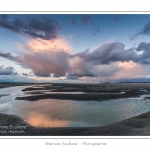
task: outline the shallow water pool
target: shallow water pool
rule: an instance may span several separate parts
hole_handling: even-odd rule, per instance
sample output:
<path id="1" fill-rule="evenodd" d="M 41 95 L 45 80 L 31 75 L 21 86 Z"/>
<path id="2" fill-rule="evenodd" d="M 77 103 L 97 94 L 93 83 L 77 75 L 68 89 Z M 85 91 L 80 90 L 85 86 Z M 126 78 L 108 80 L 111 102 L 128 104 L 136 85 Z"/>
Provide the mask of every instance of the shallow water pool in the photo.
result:
<path id="1" fill-rule="evenodd" d="M 26 87 L 14 87 L 8 88 L 0 89 L 0 94 L 10 94 L 9 96 L 1 97 L 0 100 L 0 113 L 13 114 L 19 116 L 25 120 L 25 121 L 34 126 L 47 127 L 87 127 L 100 126 L 117 122 L 134 116 L 148 111 L 150 110 L 150 100 L 143 98 L 147 95 L 142 95 L 137 98 L 126 98 L 114 100 L 102 101 L 101 102 L 95 101 L 84 101 L 62 100 L 48 99 L 44 100 L 34 101 L 14 100 L 15 97 L 20 96 L 24 96 L 20 89 L 24 89 Z"/>

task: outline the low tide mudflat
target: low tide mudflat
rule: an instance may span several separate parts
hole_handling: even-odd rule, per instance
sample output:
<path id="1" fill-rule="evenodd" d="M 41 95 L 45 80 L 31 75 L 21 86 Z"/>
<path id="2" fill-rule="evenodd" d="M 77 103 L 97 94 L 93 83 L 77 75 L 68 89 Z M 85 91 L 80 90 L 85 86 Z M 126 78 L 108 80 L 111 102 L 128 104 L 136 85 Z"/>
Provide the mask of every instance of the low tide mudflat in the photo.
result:
<path id="1" fill-rule="evenodd" d="M 9 105 L 4 103 L 0 105 L 0 135 L 84 135 L 123 135 L 150 135 L 149 128 L 150 130 L 150 106 L 149 108 L 150 83 L 114 83 L 112 84 L 108 83 L 102 84 L 19 84 L 17 85 L 9 83 L 9 87 L 18 86 L 28 86 L 22 89 L 23 95 L 15 97 L 14 100 L 9 102 Z M 84 124 L 79 123 L 75 122 L 79 117 L 81 111 L 78 110 L 78 115 L 65 115 L 69 123 L 68 118 L 74 116 L 76 120 L 72 124 L 72 126 L 65 126 L 61 120 L 61 117 L 58 117 L 65 111 L 63 110 L 58 113 L 55 105 L 55 111 L 51 106 L 51 111 L 48 111 L 49 103 L 44 101 L 52 101 L 51 105 L 56 101 L 62 101 L 62 103 L 65 103 L 74 101 L 73 106 L 80 102 L 95 102 L 96 105 L 100 105 L 100 107 L 95 109 L 93 113 L 89 108 L 93 109 L 93 103 L 88 103 L 88 107 L 89 111 L 94 116 L 101 112 L 99 108 L 103 109 L 100 102 L 110 101 L 115 103 L 120 101 L 121 102 L 117 107 L 121 106 L 122 100 L 127 99 L 128 105 L 125 107 L 133 106 L 129 108 L 131 112 L 133 111 L 137 112 L 135 116 L 129 117 L 113 123 L 107 123 L 107 125 L 98 125 L 98 124 L 94 126 L 91 122 L 91 120 L 94 122 L 99 123 L 97 120 L 101 120 L 101 117 L 89 120 L 90 119 L 85 120 Z M 33 111 L 29 110 L 29 106 L 33 109 L 30 105 L 36 107 L 36 114 L 41 118 L 33 116 L 35 118 L 34 120 L 29 117 Z M 48 118 L 40 114 L 44 114 L 45 112 L 52 113 L 52 111 L 56 112 Z M 35 123 L 39 122 L 43 116 L 43 122 L 47 123 L 49 125 L 43 126 Z M 19 116 L 23 111 L 28 111 L 31 113 L 27 113 L 28 116 L 23 115 Z M 61 124 L 61 126 L 48 126 L 53 124 L 49 123 L 55 121 L 55 125 Z M 72 112 L 76 114 L 76 110 L 71 110 L 71 105 L 68 113 Z M 8 85 L 4 84 L 0 84 L 1 88 L 5 87 L 5 89 Z M 46 104 L 39 107 L 39 101 Z M 142 113 L 139 113 L 137 110 L 143 107 Z M 6 93 L 1 96 L 0 101 L 3 97 L 7 98 Z M 105 110 L 108 111 L 111 109 L 111 105 Z M 125 114 L 128 109 L 125 109 L 125 111 L 119 112 Z M 131 105 L 132 97 L 135 105 Z M 86 109 L 82 106 L 83 111 L 88 109 Z M 88 127 L 85 122 L 90 124 Z M 1 129 L 7 126 L 7 129 Z M 67 114 L 68 109 L 64 112 Z M 13 111 L 9 108 L 13 107 Z M 17 126 L 21 126 L 18 130 Z M 86 116 L 86 111 L 83 116 Z M 23 103 L 24 107 L 21 107 Z M 133 108 L 137 106 L 137 109 Z M 24 125 L 27 128 L 23 128 Z M 22 118 L 25 116 L 26 119 Z M 57 117 L 57 122 L 55 117 Z M 14 111 L 15 108 L 17 111 Z M 47 108 L 43 108 L 47 106 Z M 19 112 L 18 110 L 22 110 Z M 29 103 L 29 105 L 26 104 Z M 92 115 L 90 117 L 92 118 Z"/>

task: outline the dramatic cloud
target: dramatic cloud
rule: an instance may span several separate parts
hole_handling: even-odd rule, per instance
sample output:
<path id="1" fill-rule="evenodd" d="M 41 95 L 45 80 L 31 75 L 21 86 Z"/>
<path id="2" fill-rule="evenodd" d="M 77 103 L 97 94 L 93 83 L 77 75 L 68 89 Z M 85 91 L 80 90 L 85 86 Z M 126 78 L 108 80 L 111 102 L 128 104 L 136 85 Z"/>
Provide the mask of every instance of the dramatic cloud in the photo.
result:
<path id="1" fill-rule="evenodd" d="M 60 26 L 58 22 L 52 19 L 48 18 L 43 18 L 45 17 L 39 18 L 32 18 L 30 17 L 21 19 L 20 17 L 19 19 L 17 15 L 0 15 L 0 27 L 8 29 L 14 32 L 22 34 L 27 35 L 33 38 L 40 38 L 46 40 L 53 39 L 57 37 L 58 35 L 58 33 L 57 33 L 60 28 Z"/>
<path id="2" fill-rule="evenodd" d="M 18 74 L 13 71 L 16 70 L 12 67 L 11 66 L 4 68 L 4 66 L 0 66 L 0 75 L 14 75 Z"/>
<path id="3" fill-rule="evenodd" d="M 24 49 L 24 51 L 20 52 L 18 56 L 14 56 L 9 53 L 0 52 L 0 56 L 16 62 L 22 66 L 31 69 L 35 76 L 46 77 L 50 76 L 55 78 L 62 77 L 66 76 L 67 79 L 76 79 L 84 77 L 93 77 L 91 78 L 100 77 L 109 77 L 117 75 L 119 77 L 123 77 L 126 72 L 131 73 L 136 75 L 140 75 L 136 70 L 140 71 L 145 66 L 147 71 L 150 63 L 150 43 L 146 43 L 144 42 L 140 43 L 138 47 L 134 49 L 133 48 L 125 50 L 125 45 L 117 42 L 113 43 L 105 44 L 95 50 L 91 52 L 88 50 L 74 55 L 70 55 L 70 47 L 64 39 L 46 40 L 37 39 L 35 40 L 31 40 L 25 46 L 19 45 L 20 48 Z M 143 51 L 143 53 L 139 55 L 135 51 Z M 147 72 L 144 73 L 147 75 Z"/>
<path id="4" fill-rule="evenodd" d="M 142 42 L 141 42 L 137 48 L 134 48 L 138 51 L 144 50 L 144 52 L 149 53 L 150 53 L 150 43 Z"/>
<path id="5" fill-rule="evenodd" d="M 85 52 L 75 54 L 70 56 L 69 63 L 72 69 L 68 72 L 68 76 L 73 76 L 77 77 L 86 76 L 96 77 L 101 76 L 106 77 L 111 76 L 117 73 L 117 76 L 119 72 L 124 72 L 124 73 L 120 76 L 124 76 L 123 74 L 126 74 L 126 72 L 134 74 L 134 72 L 138 75 L 137 71 L 141 70 L 141 68 L 146 68 L 142 65 L 145 65 L 150 64 L 150 43 L 143 43 L 145 42 L 140 43 L 136 50 L 132 48 L 127 50 L 125 50 L 125 48 L 124 44 L 115 42 L 116 43 L 111 43 L 102 45 L 101 47 L 93 51 L 94 52 L 89 52 L 89 50 L 83 51 Z M 137 70 L 137 68 L 132 72 L 133 67 L 130 71 L 128 69 L 132 67 L 131 63 L 139 65 Z M 141 51 L 142 49 L 143 53 L 139 55 L 135 52 L 140 50 Z M 125 73 L 124 68 L 126 68 L 126 69 Z"/>
<path id="6" fill-rule="evenodd" d="M 59 39 L 58 38 L 51 40 L 47 40 L 35 39 L 30 41 L 25 45 L 19 45 L 19 49 L 20 48 L 25 50 L 20 51 L 18 56 L 13 56 L 12 54 L 8 53 L 0 52 L 0 56 L 16 62 L 23 66 L 23 67 L 31 69 L 34 74 L 38 76 L 51 76 L 52 73 L 54 73 L 54 76 L 64 76 L 64 75 L 69 69 L 68 57 L 70 50 L 70 48 L 66 41 L 63 39 Z"/>
<path id="7" fill-rule="evenodd" d="M 111 43 L 102 45 L 101 47 L 97 49 L 90 53 L 88 50 L 84 52 L 78 53 L 75 55 L 69 56 L 72 57 L 78 57 L 83 59 L 84 61 L 89 62 L 93 62 L 93 64 L 110 64 L 111 62 L 124 61 L 130 61 L 130 60 L 138 62 L 140 58 L 139 57 L 134 50 L 135 49 L 130 49 L 126 50 L 124 49 L 125 45 L 124 44 L 115 42 L 116 43 Z"/>
<path id="8" fill-rule="evenodd" d="M 142 42 L 140 43 L 138 47 L 134 49 L 132 48 L 131 48 L 127 50 L 123 49 L 125 48 L 125 45 L 124 44 L 115 42 L 116 43 L 111 43 L 102 45 L 101 47 L 90 53 L 89 51 L 82 52 L 72 56 L 72 57 L 79 56 L 81 58 L 82 58 L 87 61 L 87 62 L 92 61 L 96 63 L 105 64 L 110 64 L 112 62 L 118 62 L 116 61 L 127 62 L 132 61 L 140 64 L 147 65 L 145 64 L 150 64 L 150 43 Z M 134 51 L 141 51 L 144 52 L 140 55 L 139 55 Z"/>
<path id="9" fill-rule="evenodd" d="M 55 73 L 60 75 L 64 75 L 68 70 L 69 66 L 68 61 L 68 54 L 64 52 L 50 52 L 52 53 L 44 52 L 32 52 L 28 53 L 23 53 L 22 55 L 15 57 L 10 54 L 9 55 L 4 53 L 0 53 L 0 56 L 4 57 L 10 60 L 14 61 L 18 63 L 24 67 L 26 68 L 30 68 L 33 72 L 35 75 L 40 76 L 50 76 L 51 73 Z"/>
<path id="10" fill-rule="evenodd" d="M 20 49 L 24 49 L 29 52 L 29 51 L 42 52 L 63 52 L 61 51 L 68 53 L 70 53 L 71 48 L 70 46 L 64 38 L 58 38 L 51 40 L 44 40 L 37 38 L 39 39 L 33 39 L 31 40 L 25 45 L 18 44 L 18 45 Z"/>

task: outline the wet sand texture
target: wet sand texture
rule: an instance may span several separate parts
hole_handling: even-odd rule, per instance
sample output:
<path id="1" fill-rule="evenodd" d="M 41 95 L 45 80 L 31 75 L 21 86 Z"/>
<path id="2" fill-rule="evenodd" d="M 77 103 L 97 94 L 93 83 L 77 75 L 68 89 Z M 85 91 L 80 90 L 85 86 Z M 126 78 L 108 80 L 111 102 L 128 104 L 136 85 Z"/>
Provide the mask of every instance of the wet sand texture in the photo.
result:
<path id="1" fill-rule="evenodd" d="M 9 125 L 15 126 L 19 126 L 17 125 L 23 126 L 27 126 L 27 128 L 23 131 L 26 131 L 22 134 L 7 133 L 7 134 L 0 133 L 0 135 L 4 135 L 6 136 L 10 135 L 13 136 L 17 135 L 22 136 L 26 135 L 29 136 L 38 136 L 36 135 L 43 136 L 146 136 L 144 135 L 149 136 L 150 134 L 150 112 L 147 112 L 132 118 L 116 123 L 104 126 L 94 127 L 78 127 L 72 128 L 74 127 L 56 128 L 40 128 L 31 126 L 26 123 L 20 118 L 16 116 L 12 115 L 10 115 L 0 114 L 0 118 L 1 122 L 0 121 L 0 126 L 11 126 Z"/>

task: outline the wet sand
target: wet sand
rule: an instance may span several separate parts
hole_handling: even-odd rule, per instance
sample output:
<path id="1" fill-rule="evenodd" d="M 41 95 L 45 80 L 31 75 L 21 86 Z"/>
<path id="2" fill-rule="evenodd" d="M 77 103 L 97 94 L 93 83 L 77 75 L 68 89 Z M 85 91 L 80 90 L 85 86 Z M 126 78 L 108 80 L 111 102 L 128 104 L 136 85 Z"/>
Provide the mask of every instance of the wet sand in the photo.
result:
<path id="1" fill-rule="evenodd" d="M 76 127 L 52 128 L 47 128 L 35 127 L 31 126 L 26 123 L 20 118 L 16 116 L 12 115 L 0 114 L 0 135 L 7 136 L 17 136 L 15 135 L 24 136 L 71 136 L 149 136 L 150 134 L 150 111 L 146 113 L 144 113 L 142 114 L 132 118 L 116 123 L 104 126 L 92 127 Z M 7 128 L 5 133 L 2 133 L 4 127 Z M 18 129 L 13 129 L 16 128 Z M 11 129 L 10 127 L 11 125 Z"/>
<path id="2" fill-rule="evenodd" d="M 142 114 L 120 122 L 111 124 L 109 125 L 93 127 L 67 127 L 51 128 L 33 127 L 17 116 L 4 114 L 0 113 L 0 135 L 4 135 L 5 136 L 9 135 L 13 136 L 18 135 L 22 136 L 26 135 L 30 136 L 38 136 L 36 135 L 43 136 L 95 136 L 93 135 L 102 136 L 145 136 L 145 135 L 149 136 L 150 134 L 150 111 Z M 30 88 L 22 90 L 28 92 L 33 91 L 37 92 L 36 91 L 40 89 L 52 90 L 58 92 L 78 91 L 89 92 L 107 92 L 107 93 L 126 91 L 126 93 L 124 94 L 109 94 L 109 98 L 108 99 L 104 97 L 103 96 L 103 100 L 107 100 L 112 99 L 112 95 L 113 95 L 117 96 L 114 98 L 120 98 L 120 95 L 124 97 L 129 95 L 129 97 L 136 96 L 140 94 L 142 94 L 143 90 L 150 92 L 150 83 L 138 83 L 132 84 L 128 83 L 124 84 L 122 83 L 118 83 L 120 84 L 115 84 L 85 85 L 79 85 L 61 84 L 57 84 L 50 86 L 45 86 L 41 88 Z M 73 96 L 77 95 L 76 100 L 81 100 L 81 95 L 87 95 L 84 100 L 92 94 L 67 94 L 66 99 L 68 99 L 68 95 L 73 97 Z M 41 97 L 36 96 L 32 95 L 34 96 L 29 96 L 23 97 L 23 99 L 30 100 L 37 100 Z M 58 95 L 59 98 L 62 99 L 63 94 L 54 94 L 55 96 Z M 102 94 L 97 94 L 95 95 L 99 97 Z M 43 95 L 45 95 L 46 94 L 42 94 L 42 99 L 44 99 Z M 52 94 L 48 94 L 48 96 L 54 95 Z M 100 97 L 99 99 L 96 100 L 100 100 Z M 44 97 L 47 98 L 47 96 Z M 92 96 L 93 97 L 94 93 Z"/>
<path id="3" fill-rule="evenodd" d="M 45 85 L 47 86 L 40 86 L 36 88 L 32 87 L 27 88 L 22 90 L 24 92 L 26 92 L 33 95 L 21 97 L 16 97 L 16 100 L 23 100 L 36 101 L 40 99 L 50 99 L 48 98 L 63 100 L 89 101 L 96 100 L 94 101 L 99 101 L 115 99 L 123 98 L 136 97 L 137 97 L 145 92 L 143 91 L 146 90 L 148 92 L 150 92 L 150 83 L 120 83 L 108 84 L 104 83 L 106 84 L 52 84 L 51 86 Z M 85 94 L 62 94 L 62 92 L 85 92 Z M 39 90 L 45 90 L 51 92 L 51 91 L 54 93 L 50 94 L 46 94 Z M 61 92 L 61 94 L 55 94 L 55 92 Z M 41 95 L 36 95 L 36 94 L 40 94 Z M 125 93 L 120 93 L 123 92 Z"/>

